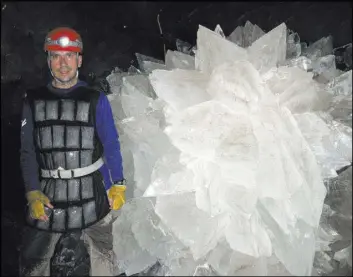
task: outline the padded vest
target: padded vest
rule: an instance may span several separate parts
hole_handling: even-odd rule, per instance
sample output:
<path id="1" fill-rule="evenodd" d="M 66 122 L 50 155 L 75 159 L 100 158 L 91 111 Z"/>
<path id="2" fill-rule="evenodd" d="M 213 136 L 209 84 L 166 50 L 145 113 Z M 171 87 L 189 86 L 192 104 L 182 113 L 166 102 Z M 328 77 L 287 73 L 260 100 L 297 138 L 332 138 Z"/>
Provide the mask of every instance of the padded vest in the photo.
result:
<path id="1" fill-rule="evenodd" d="M 98 138 L 95 126 L 96 118 L 96 108 L 99 96 L 99 92 L 86 87 L 79 87 L 67 94 L 58 96 L 53 93 L 48 88 L 44 87 L 34 91 L 29 91 L 26 96 L 32 111 L 34 126 L 33 133 L 38 162 L 41 169 L 72 169 L 85 167 L 97 161 L 103 155 L 103 146 Z M 51 201 L 54 208 L 50 214 L 48 222 L 31 219 L 28 213 L 27 222 L 34 227 L 54 232 L 65 232 L 85 228 L 95 223 L 104 217 L 109 211 L 109 206 L 102 175 L 97 171 L 82 177 L 67 179 L 41 178 L 41 190 Z"/>

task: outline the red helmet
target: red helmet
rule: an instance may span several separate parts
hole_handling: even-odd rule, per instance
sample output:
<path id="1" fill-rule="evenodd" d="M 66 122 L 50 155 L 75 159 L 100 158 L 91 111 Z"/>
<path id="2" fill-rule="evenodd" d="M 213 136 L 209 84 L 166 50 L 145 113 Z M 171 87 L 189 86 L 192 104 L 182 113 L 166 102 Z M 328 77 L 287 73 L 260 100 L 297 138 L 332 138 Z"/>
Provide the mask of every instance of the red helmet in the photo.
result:
<path id="1" fill-rule="evenodd" d="M 44 51 L 70 51 L 75 52 L 82 53 L 83 47 L 83 45 L 81 37 L 76 31 L 70 28 L 64 27 L 60 27 L 55 29 L 48 33 L 46 37 L 44 47 Z"/>

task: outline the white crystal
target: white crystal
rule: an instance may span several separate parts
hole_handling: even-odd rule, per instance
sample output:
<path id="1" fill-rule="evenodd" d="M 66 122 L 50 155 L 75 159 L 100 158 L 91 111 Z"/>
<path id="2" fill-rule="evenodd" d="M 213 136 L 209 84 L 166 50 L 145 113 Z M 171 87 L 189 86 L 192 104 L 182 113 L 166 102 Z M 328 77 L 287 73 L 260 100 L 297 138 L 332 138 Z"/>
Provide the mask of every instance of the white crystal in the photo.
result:
<path id="1" fill-rule="evenodd" d="M 152 256 L 156 257 L 160 260 L 166 260 L 172 257 L 178 257 L 178 253 L 181 251 L 184 246 L 170 233 L 169 233 L 161 226 L 160 218 L 156 215 L 154 211 L 155 199 L 145 197 L 140 200 L 135 210 L 132 224 L 131 229 L 135 236 L 136 240 L 141 248 L 149 252 Z"/>
<path id="2" fill-rule="evenodd" d="M 283 66 L 297 67 L 305 71 L 312 71 L 312 61 L 306 57 L 302 56 L 300 56 L 300 57 L 288 60 L 286 60 L 283 64 Z"/>
<path id="3" fill-rule="evenodd" d="M 327 92 L 316 82 L 312 78 L 312 74 L 304 71 L 296 67 L 289 67 L 281 66 L 281 67 L 271 70 L 264 75 L 264 78 L 269 88 L 278 98 L 279 104 L 288 108 L 293 113 L 301 113 L 314 110 L 321 110 L 328 108 L 329 102 L 331 98 Z"/>
<path id="4" fill-rule="evenodd" d="M 229 40 L 237 44 L 238 46 L 246 48 L 248 47 L 255 41 L 265 34 L 265 33 L 260 27 L 255 24 L 253 24 L 249 21 L 247 21 L 244 26 L 245 27 L 239 26 L 229 35 L 228 40 Z"/>
<path id="5" fill-rule="evenodd" d="M 329 217 L 333 217 L 339 215 L 339 218 L 336 218 L 336 220 L 340 220 L 340 226 L 335 225 L 338 223 L 333 222 L 334 227 L 343 237 L 346 233 L 348 238 L 352 239 L 351 233 L 349 233 L 349 229 L 351 229 L 352 207 L 352 166 L 350 166 L 335 178 L 331 179 L 327 182 L 328 192 L 327 205 L 324 206 L 323 214 L 322 216 L 326 221 L 326 225 L 329 221 Z M 350 226 L 341 223 L 346 219 L 350 222 Z"/>
<path id="6" fill-rule="evenodd" d="M 149 107 L 152 98 L 148 96 L 151 94 L 152 88 L 148 80 L 145 76 L 140 75 L 138 76 L 128 76 L 123 78 L 123 85 L 121 91 L 121 100 L 122 106 L 124 113 L 127 117 L 134 117 L 143 115 Z"/>
<path id="7" fill-rule="evenodd" d="M 306 48 L 302 53 L 303 55 L 307 56 L 310 60 L 315 60 L 321 57 L 332 54 L 333 50 L 333 41 L 332 36 L 327 36 L 329 37 L 324 37 L 313 43 Z"/>
<path id="8" fill-rule="evenodd" d="M 226 138 L 235 126 L 239 125 L 240 128 L 244 128 L 244 133 L 246 133 L 246 127 L 247 123 L 246 116 L 239 113 L 234 113 L 225 105 L 215 101 L 209 101 L 196 105 L 186 109 L 182 112 L 175 115 L 170 119 L 171 126 L 168 126 L 165 131 L 175 146 L 182 151 L 187 153 L 192 156 L 201 157 L 208 160 L 212 160 L 216 156 L 217 150 L 221 145 L 221 138 Z M 241 120 L 246 120 L 245 122 Z"/>
<path id="9" fill-rule="evenodd" d="M 343 249 L 335 253 L 334 258 L 335 260 L 340 262 L 343 263 L 347 262 L 351 267 L 352 265 L 352 243 L 350 246 Z"/>
<path id="10" fill-rule="evenodd" d="M 323 57 L 319 58 L 313 62 L 313 73 L 318 76 L 317 77 L 317 81 L 319 81 L 323 83 L 327 83 L 334 78 L 340 75 L 340 73 L 336 68 L 335 56 L 333 55 L 328 55 Z"/>
<path id="11" fill-rule="evenodd" d="M 159 128 L 159 121 L 150 116 L 148 117 L 141 117 L 137 120 L 124 123 L 124 129 L 126 134 L 130 140 L 133 158 L 134 180 L 136 183 L 136 187 L 141 190 L 141 196 L 150 184 L 151 173 L 155 164 L 155 163 L 162 153 L 168 150 L 170 144 L 165 135 Z M 142 139 L 143 135 L 149 136 L 148 139 Z"/>
<path id="12" fill-rule="evenodd" d="M 177 193 L 188 192 L 194 192 L 198 186 L 193 181 L 195 177 L 193 171 L 184 167 L 178 162 L 179 154 L 172 148 L 172 152 L 169 152 L 158 160 L 156 162 L 154 166 L 150 185 L 146 190 L 144 196 L 149 196 L 168 195 Z"/>
<path id="13" fill-rule="evenodd" d="M 225 38 L 224 32 L 223 31 L 220 25 L 218 23 L 214 31 L 220 35 L 221 37 Z"/>
<path id="14" fill-rule="evenodd" d="M 334 134 L 324 120 L 314 113 L 304 113 L 295 115 L 295 118 L 300 129 L 303 135 L 309 144 L 316 157 L 318 163 L 321 167 L 322 177 L 325 178 L 330 178 L 338 176 L 336 172 L 341 168 L 350 164 L 350 160 L 347 160 L 341 151 L 339 152 L 334 143 L 331 139 Z"/>
<path id="15" fill-rule="evenodd" d="M 128 275 L 136 274 L 142 271 L 152 265 L 156 262 L 156 258 L 151 256 L 146 250 L 142 250 L 131 231 L 131 225 L 134 220 L 134 212 L 136 209 L 136 205 L 133 201 L 123 207 L 121 215 L 117 218 L 113 224 L 113 229 L 112 231 L 114 235 L 113 246 L 114 252 L 116 256 L 117 264 L 120 269 Z M 116 234 L 124 234 L 124 236 L 118 235 Z"/>
<path id="16" fill-rule="evenodd" d="M 128 67 L 128 73 L 133 74 L 141 74 L 142 72 L 134 66 L 133 65 L 130 65 L 129 69 Z"/>
<path id="17" fill-rule="evenodd" d="M 255 258 L 262 257 L 270 256 L 272 252 L 272 247 L 270 239 L 263 225 L 259 223 L 260 219 L 258 215 L 255 213 L 251 215 L 238 213 L 231 215 L 230 222 L 225 231 L 225 236 L 227 241 L 232 249 L 238 252 Z"/>
<path id="18" fill-rule="evenodd" d="M 218 225 L 218 218 L 210 218 L 207 214 L 196 207 L 195 199 L 193 193 L 185 193 L 183 194 L 164 196 L 159 196 L 157 199 L 155 211 L 165 225 L 169 227 L 177 238 L 184 243 L 185 246 L 189 247 L 195 260 L 196 260 L 208 253 L 216 244 L 220 227 Z"/>
<path id="19" fill-rule="evenodd" d="M 349 68 L 350 67 L 352 67 L 352 43 L 350 43 L 345 50 L 344 55 L 344 61 L 345 65 Z"/>
<path id="20" fill-rule="evenodd" d="M 193 70 L 195 69 L 195 58 L 189 55 L 185 54 L 181 52 L 168 50 L 166 55 L 165 62 L 166 68 L 170 70 L 171 69 L 180 68 L 178 69 Z"/>
<path id="21" fill-rule="evenodd" d="M 202 264 L 204 265 L 198 265 L 196 266 L 196 270 L 194 271 L 193 276 L 217 276 L 214 274 L 216 274 L 214 270 L 207 264 Z"/>
<path id="22" fill-rule="evenodd" d="M 352 203 L 348 201 L 350 177 L 328 185 L 331 199 L 326 200 L 332 207 L 332 213 L 322 213 L 326 190 L 322 176 L 333 177 L 335 172 L 351 162 L 351 79 L 351 71 L 343 74 L 335 69 L 332 56 L 327 52 L 329 44 L 317 43 L 306 48 L 294 33 L 287 35 L 285 23 L 266 34 L 262 34 L 257 26 L 248 23 L 226 39 L 218 25 L 215 32 L 200 26 L 198 31 L 197 50 L 194 69 L 191 45 L 177 41 L 180 51 L 168 51 L 165 64 L 150 57 L 138 56 L 143 75 L 137 77 L 138 70 L 130 71 L 136 75 L 123 78 L 123 85 L 115 81 L 115 93 L 109 98 L 115 110 L 119 107 L 118 102 L 122 102 L 124 115 L 115 117 L 123 148 L 124 165 L 135 197 L 142 197 L 127 201 L 114 227 L 115 240 L 114 245 L 119 269 L 130 274 L 140 271 L 169 276 L 182 275 L 311 275 L 313 262 L 318 272 L 320 260 L 324 262 L 323 250 L 339 251 L 338 246 L 330 243 L 352 239 L 348 228 L 334 225 L 338 220 L 348 226 L 351 213 L 341 214 Z M 247 50 L 228 40 L 235 38 L 240 45 L 252 44 Z M 291 44 L 293 48 L 291 59 L 285 60 Z M 331 259 L 321 269 L 330 271 Z M 299 46 L 306 55 L 298 58 Z M 321 84 L 340 74 L 326 85 Z M 150 200 L 150 196 L 156 197 L 156 202 Z"/>
<path id="23" fill-rule="evenodd" d="M 272 68 L 285 61 L 286 57 L 286 36 L 287 32 L 286 29 L 286 25 L 283 23 L 278 26 L 258 39 L 249 46 L 248 51 L 249 60 L 261 74 L 265 73 Z"/>
<path id="24" fill-rule="evenodd" d="M 177 259 L 172 259 L 174 260 L 169 261 L 168 266 L 169 264 L 169 271 L 167 275 L 164 276 L 199 276 L 194 274 L 196 273 L 198 267 L 203 265 L 204 263 L 203 259 L 195 261 L 192 255 L 191 254 L 186 252 L 184 255 Z"/>
<path id="25" fill-rule="evenodd" d="M 114 72 L 112 73 L 106 77 L 106 79 L 108 82 L 111 88 L 112 93 L 118 95 L 120 94 L 121 89 L 122 85 L 122 81 L 123 77 L 127 76 L 129 74 L 125 72 Z"/>
<path id="26" fill-rule="evenodd" d="M 227 38 L 227 39 L 241 47 L 244 47 L 243 28 L 242 26 L 238 26 Z"/>
<path id="27" fill-rule="evenodd" d="M 288 29 L 287 42 L 286 59 L 294 59 L 298 58 L 301 54 L 301 48 L 300 39 L 298 34 L 289 30 Z"/>
<path id="28" fill-rule="evenodd" d="M 247 47 L 251 46 L 254 42 L 264 35 L 265 33 L 260 27 L 255 24 L 253 24 L 249 21 L 247 21 L 243 29 L 244 42 L 244 46 L 242 47 Z"/>
<path id="29" fill-rule="evenodd" d="M 329 219 L 329 218 L 335 214 L 335 213 L 328 204 L 324 204 L 320 221 L 320 225 L 317 232 L 316 249 L 317 252 L 322 251 L 330 251 L 332 250 L 330 246 L 332 244 L 342 239 L 342 237 L 336 230 L 335 231 L 329 223 L 328 225 Z M 330 192 L 327 193 L 330 195 Z"/>
<path id="30" fill-rule="evenodd" d="M 352 127 L 352 70 L 351 70 L 335 78 L 329 83 L 327 85 L 326 90 L 333 96 L 330 107 L 330 113 L 335 120 L 342 122 Z"/>
<path id="31" fill-rule="evenodd" d="M 352 161 L 352 128 L 337 121 L 332 120 L 330 125 L 329 123 L 328 125 L 331 130 L 331 140 L 337 152 L 348 161 L 351 163 Z"/>
<path id="32" fill-rule="evenodd" d="M 349 71 L 335 78 L 327 85 L 328 89 L 332 95 L 340 99 L 345 96 L 347 100 L 352 94 L 352 70 Z"/>
<path id="33" fill-rule="evenodd" d="M 195 59 L 195 63 L 196 69 L 206 73 L 211 73 L 214 68 L 221 64 L 225 62 L 243 60 L 247 60 L 247 55 L 246 50 L 238 46 L 233 43 L 222 37 L 218 34 L 200 25 L 197 34 L 197 49 Z"/>
<path id="34" fill-rule="evenodd" d="M 314 263 L 313 264 L 313 268 L 311 276 L 324 276 L 324 275 L 332 273 L 334 270 L 334 266 L 333 266 L 331 257 L 325 252 L 317 252 L 315 255 Z"/>
<path id="35" fill-rule="evenodd" d="M 167 69 L 165 65 L 163 64 L 150 61 L 144 61 L 143 66 L 145 72 L 149 74 L 150 73 L 154 71 L 154 70 L 158 70 L 160 69 L 165 70 Z"/>
<path id="36" fill-rule="evenodd" d="M 151 73 L 153 70 L 158 69 L 166 69 L 164 62 L 160 60 L 138 53 L 136 53 L 136 57 L 139 65 L 140 70 L 146 73 Z"/>
<path id="37" fill-rule="evenodd" d="M 196 48 L 192 46 L 192 45 L 187 42 L 183 41 L 179 39 L 176 39 L 176 46 L 178 51 L 183 53 L 189 55 L 195 54 Z"/>
<path id="38" fill-rule="evenodd" d="M 271 238 L 274 252 L 278 258 L 285 266 L 290 273 L 295 276 L 307 276 L 311 274 L 313 259 L 313 254 L 315 251 L 315 236 L 313 228 L 300 220 L 292 227 L 290 233 L 286 234 L 283 233 L 280 228 L 272 218 L 271 214 L 263 208 L 261 203 L 259 203 L 259 211 L 268 228 L 271 228 Z"/>
<path id="39" fill-rule="evenodd" d="M 207 89 L 208 93 L 215 99 L 223 102 L 229 105 L 236 102 L 245 105 L 259 102 L 265 95 L 263 83 L 259 74 L 249 62 L 245 61 L 237 61 L 239 62 L 225 63 L 215 68 L 211 74 L 209 83 Z"/>
<path id="40" fill-rule="evenodd" d="M 205 91 L 208 79 L 206 75 L 200 72 L 188 70 L 176 69 L 172 71 L 155 70 L 149 77 L 153 87 L 158 97 L 164 101 L 175 111 L 179 111 L 188 107 L 207 100 L 210 99 L 208 95 Z"/>

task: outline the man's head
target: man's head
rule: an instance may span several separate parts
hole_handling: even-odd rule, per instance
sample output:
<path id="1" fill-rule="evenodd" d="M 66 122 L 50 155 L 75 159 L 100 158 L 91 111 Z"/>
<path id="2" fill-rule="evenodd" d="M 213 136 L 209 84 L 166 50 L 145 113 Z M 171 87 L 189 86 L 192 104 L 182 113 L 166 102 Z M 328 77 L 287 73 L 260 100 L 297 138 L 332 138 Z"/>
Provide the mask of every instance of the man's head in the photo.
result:
<path id="1" fill-rule="evenodd" d="M 82 40 L 80 36 L 77 32 L 69 28 L 61 27 L 53 30 L 48 34 L 45 40 L 44 50 L 48 53 L 47 59 L 49 68 L 54 79 L 53 83 L 56 87 L 63 88 L 69 88 L 77 83 L 78 75 L 78 70 L 82 64 L 82 53 L 83 47 Z"/>

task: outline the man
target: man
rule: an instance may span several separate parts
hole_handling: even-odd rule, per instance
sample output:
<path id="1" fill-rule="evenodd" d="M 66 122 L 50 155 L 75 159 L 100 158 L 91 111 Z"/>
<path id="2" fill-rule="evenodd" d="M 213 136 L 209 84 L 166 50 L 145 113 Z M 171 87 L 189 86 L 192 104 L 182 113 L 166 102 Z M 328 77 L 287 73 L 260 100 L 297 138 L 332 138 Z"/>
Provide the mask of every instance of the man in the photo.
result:
<path id="1" fill-rule="evenodd" d="M 47 63 L 53 78 L 47 86 L 27 92 L 24 105 L 21 133 L 21 164 L 28 203 L 28 212 L 27 221 L 30 226 L 24 234 L 24 242 L 20 254 L 20 272 L 24 275 L 50 276 L 90 275 L 112 275 L 112 217 L 110 210 L 119 210 L 125 201 L 125 189 L 119 140 L 110 105 L 105 94 L 89 88 L 85 82 L 78 80 L 78 71 L 82 64 L 82 54 L 83 46 L 80 34 L 69 28 L 57 28 L 50 32 L 45 39 L 44 49 L 47 53 Z"/>

